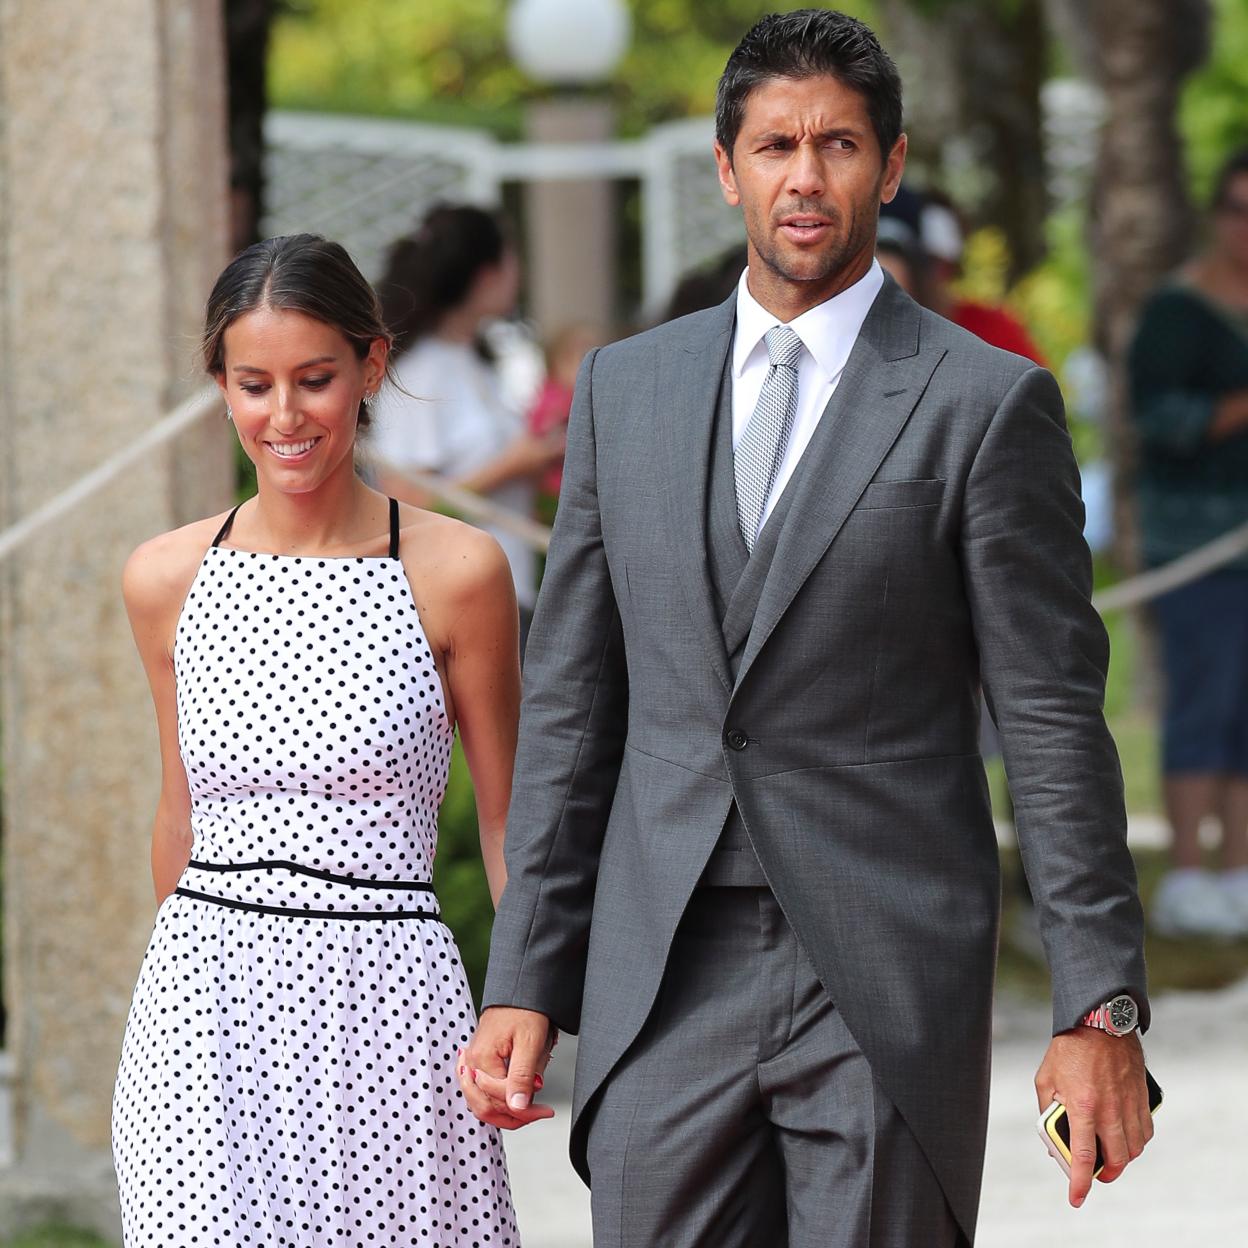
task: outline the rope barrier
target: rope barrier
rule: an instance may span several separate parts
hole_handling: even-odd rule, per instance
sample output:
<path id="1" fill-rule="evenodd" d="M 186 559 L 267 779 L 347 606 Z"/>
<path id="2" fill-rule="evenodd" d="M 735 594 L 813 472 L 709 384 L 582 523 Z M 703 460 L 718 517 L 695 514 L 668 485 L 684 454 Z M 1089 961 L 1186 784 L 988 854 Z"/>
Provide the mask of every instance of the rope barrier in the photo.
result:
<path id="1" fill-rule="evenodd" d="M 37 533 L 60 519 L 93 495 L 108 486 L 128 468 L 205 417 L 220 414 L 224 405 L 216 385 L 203 388 L 173 409 L 145 433 L 0 534 L 0 563 Z M 501 529 L 527 542 L 534 550 L 544 553 L 549 547 L 551 530 L 524 515 L 512 511 L 430 473 L 410 470 L 403 472 L 419 488 L 442 501 L 468 520 Z"/>
<path id="2" fill-rule="evenodd" d="M 1248 524 L 1244 524 L 1165 565 L 1133 577 L 1093 595 L 1093 605 L 1102 613 L 1141 605 L 1209 573 L 1248 553 Z"/>
<path id="3" fill-rule="evenodd" d="M 144 434 L 0 534 L 0 563 L 34 535 L 65 515 L 116 479 L 123 471 L 200 420 L 223 410 L 218 388 L 210 385 L 179 404 Z M 1248 554 L 1248 523 L 1161 567 L 1132 577 L 1093 595 L 1093 604 L 1101 614 L 1139 606 Z M 448 505 L 467 520 L 500 529 L 528 543 L 536 552 L 547 552 L 552 530 L 537 522 L 427 471 L 405 470 L 403 475 L 419 488 Z"/>
<path id="4" fill-rule="evenodd" d="M 0 563 L 36 533 L 67 514 L 92 495 L 103 489 L 129 467 L 206 416 L 222 412 L 224 404 L 216 385 L 203 389 L 185 400 L 134 441 L 0 534 Z"/>
<path id="5" fill-rule="evenodd" d="M 539 553 L 547 553 L 551 537 L 551 529 L 524 515 L 501 506 L 489 499 L 446 480 L 433 473 L 406 467 L 400 471 L 402 477 L 420 489 L 445 503 L 464 519 L 504 531 L 524 541 Z"/>

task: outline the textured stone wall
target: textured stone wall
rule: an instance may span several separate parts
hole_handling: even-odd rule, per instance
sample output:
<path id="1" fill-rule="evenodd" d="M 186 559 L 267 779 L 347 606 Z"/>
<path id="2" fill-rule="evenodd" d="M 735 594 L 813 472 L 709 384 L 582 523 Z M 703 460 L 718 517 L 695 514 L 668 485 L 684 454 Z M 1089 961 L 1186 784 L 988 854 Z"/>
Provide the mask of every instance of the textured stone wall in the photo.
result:
<path id="1" fill-rule="evenodd" d="M 0 0 L 0 523 L 24 515 L 148 428 L 178 399 L 202 383 L 192 350 L 208 285 L 225 258 L 227 189 L 220 0 Z M 105 1228 L 115 1227 L 108 1148 L 110 1095 L 127 1005 L 154 912 L 147 849 L 160 769 L 149 699 L 125 618 L 118 581 L 126 555 L 145 537 L 226 505 L 230 487 L 229 437 L 224 426 L 195 431 L 141 465 L 0 565 L 4 764 L 4 904 L 8 1046 L 15 1062 L 15 1169 L 0 1175 L 0 1239 L 16 1222 L 56 1211 Z"/>

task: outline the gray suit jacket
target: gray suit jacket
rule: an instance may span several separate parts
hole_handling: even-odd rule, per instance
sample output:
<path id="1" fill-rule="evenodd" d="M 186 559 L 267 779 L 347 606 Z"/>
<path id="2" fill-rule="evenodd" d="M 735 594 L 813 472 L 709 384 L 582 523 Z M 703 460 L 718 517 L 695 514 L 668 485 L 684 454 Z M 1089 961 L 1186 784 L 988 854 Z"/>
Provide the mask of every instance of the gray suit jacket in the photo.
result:
<path id="1" fill-rule="evenodd" d="M 506 843 L 509 880 L 496 917 L 484 1003 L 531 1007 L 580 1037 L 574 1124 L 644 1022 L 658 989 L 673 932 L 735 799 L 774 894 L 879 1080 L 924 1147 L 964 1228 L 974 1227 L 987 1105 L 991 1002 L 999 915 L 998 857 L 977 734 L 980 678 L 1001 732 L 1023 855 L 1052 972 L 1055 1031 L 1121 989 L 1145 999 L 1141 912 L 1126 842 L 1120 766 L 1102 714 L 1108 640 L 1092 607 L 1078 478 L 1054 378 L 922 309 L 886 280 L 808 450 L 734 681 L 709 586 L 704 521 L 712 417 L 734 322 L 734 300 L 598 351 L 583 364 L 571 420 L 563 490 L 545 579 L 528 647 L 520 742 Z M 573 1160 L 585 1174 L 582 1132 L 574 1129 Z"/>

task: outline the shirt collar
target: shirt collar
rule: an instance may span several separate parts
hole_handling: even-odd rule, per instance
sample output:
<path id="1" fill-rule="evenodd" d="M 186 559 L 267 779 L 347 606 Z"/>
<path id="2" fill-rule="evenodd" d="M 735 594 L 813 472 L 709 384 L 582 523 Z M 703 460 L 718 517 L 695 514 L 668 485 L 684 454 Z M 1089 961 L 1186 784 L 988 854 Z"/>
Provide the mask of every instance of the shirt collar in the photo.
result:
<path id="1" fill-rule="evenodd" d="M 873 260 L 869 271 L 854 284 L 794 319 L 790 324 L 828 382 L 835 381 L 843 369 L 868 313 L 883 284 L 883 272 L 877 260 Z M 747 288 L 748 270 L 742 274 L 737 288 L 736 325 L 733 349 L 733 376 L 738 380 L 756 351 L 766 360 L 765 334 L 781 322 L 757 302 Z"/>

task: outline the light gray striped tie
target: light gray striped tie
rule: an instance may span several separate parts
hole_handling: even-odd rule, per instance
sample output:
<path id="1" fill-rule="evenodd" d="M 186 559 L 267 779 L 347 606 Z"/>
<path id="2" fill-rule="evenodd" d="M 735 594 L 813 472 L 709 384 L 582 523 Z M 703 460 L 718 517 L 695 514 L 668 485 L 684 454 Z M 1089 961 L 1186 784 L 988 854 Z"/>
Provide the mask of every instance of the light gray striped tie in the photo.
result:
<path id="1" fill-rule="evenodd" d="M 763 385 L 754 411 L 733 456 L 739 525 L 747 548 L 752 552 L 762 521 L 764 510 L 789 438 L 797 408 L 798 386 L 797 366 L 803 347 L 800 337 L 788 326 L 778 325 L 768 331 L 764 337 L 771 367 Z"/>

